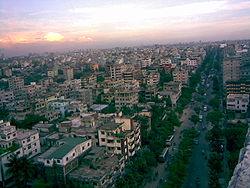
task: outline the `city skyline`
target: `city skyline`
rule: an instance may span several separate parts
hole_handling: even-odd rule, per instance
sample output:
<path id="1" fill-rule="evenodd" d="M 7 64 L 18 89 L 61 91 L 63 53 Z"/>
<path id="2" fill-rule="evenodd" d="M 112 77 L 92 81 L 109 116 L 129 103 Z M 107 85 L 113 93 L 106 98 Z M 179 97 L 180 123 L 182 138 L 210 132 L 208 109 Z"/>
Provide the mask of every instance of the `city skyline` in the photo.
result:
<path id="1" fill-rule="evenodd" d="M 69 1 L 61 1 L 57 0 L 53 1 L 29 1 L 5 0 L 0 2 L 0 24 L 3 26 L 0 31 L 0 46 L 6 55 L 13 56 L 26 54 L 30 52 L 59 51 L 83 48 L 98 48 L 133 45 L 144 45 L 156 43 L 168 43 L 197 41 L 247 39 L 250 38 L 250 1 L 219 0 L 211 1 L 204 0 L 202 1 L 163 1 L 159 0 L 155 1 L 121 1 L 117 2 L 109 1 L 97 1 L 85 2 L 77 0 Z"/>

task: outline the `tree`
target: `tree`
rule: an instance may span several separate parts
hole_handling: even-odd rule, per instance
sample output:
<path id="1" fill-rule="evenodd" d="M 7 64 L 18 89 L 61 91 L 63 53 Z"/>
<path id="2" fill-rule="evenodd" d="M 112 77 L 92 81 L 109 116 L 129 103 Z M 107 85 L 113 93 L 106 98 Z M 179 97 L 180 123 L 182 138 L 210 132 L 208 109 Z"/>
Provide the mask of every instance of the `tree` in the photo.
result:
<path id="1" fill-rule="evenodd" d="M 7 172 L 11 177 L 15 183 L 15 185 L 18 185 L 18 187 L 27 187 L 27 183 L 31 181 L 34 175 L 34 168 L 35 170 L 33 163 L 25 156 L 18 158 L 18 156 L 16 155 L 12 155 L 9 160 L 9 163 L 6 164 L 7 168 L 8 166 Z"/>
<path id="2" fill-rule="evenodd" d="M 190 119 L 194 124 L 197 124 L 199 121 L 199 116 L 197 115 L 192 115 Z"/>
<path id="3" fill-rule="evenodd" d="M 98 82 L 103 82 L 105 80 L 104 76 L 100 75 L 97 75 L 97 82 L 100 83 Z"/>
<path id="4" fill-rule="evenodd" d="M 211 122 L 212 124 L 216 124 L 219 123 L 219 122 L 222 117 L 222 113 L 216 110 L 215 111 L 209 112 L 207 115 L 207 120 Z"/>

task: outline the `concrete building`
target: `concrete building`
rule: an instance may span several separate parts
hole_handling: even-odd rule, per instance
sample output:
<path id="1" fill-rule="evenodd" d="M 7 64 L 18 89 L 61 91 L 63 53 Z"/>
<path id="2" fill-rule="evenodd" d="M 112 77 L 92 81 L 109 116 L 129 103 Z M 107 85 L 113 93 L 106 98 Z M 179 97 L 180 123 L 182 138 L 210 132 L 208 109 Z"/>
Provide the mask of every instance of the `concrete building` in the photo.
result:
<path id="1" fill-rule="evenodd" d="M 48 78 L 49 77 L 53 78 L 57 76 L 58 76 L 58 70 L 56 69 L 51 69 L 47 71 Z"/>
<path id="2" fill-rule="evenodd" d="M 250 81 L 244 80 L 240 80 L 238 81 L 227 81 L 226 84 L 226 93 L 229 94 L 249 94 L 250 96 Z"/>
<path id="3" fill-rule="evenodd" d="M 63 70 L 63 74 L 65 79 L 68 80 L 72 80 L 74 76 L 73 69 L 74 68 L 69 67 L 65 67 Z"/>
<path id="4" fill-rule="evenodd" d="M 131 156 L 132 156 L 140 149 L 141 145 L 140 128 L 140 124 L 134 121 L 130 118 L 122 117 L 118 117 L 112 122 L 107 122 L 98 128 L 98 141 L 100 146 L 102 146 L 106 147 L 109 152 L 112 153 L 117 154 L 121 154 L 127 159 Z"/>
<path id="5" fill-rule="evenodd" d="M 189 76 L 188 71 L 179 69 L 175 69 L 172 74 L 173 76 L 173 80 L 177 82 L 181 82 L 183 84 L 187 84 L 189 80 Z"/>
<path id="6" fill-rule="evenodd" d="M 18 144 L 22 147 L 24 156 L 25 155 L 29 157 L 27 158 L 31 158 L 40 153 L 41 151 L 39 136 L 39 135 L 38 131 L 34 130 L 18 129 L 17 130 L 17 140 Z"/>
<path id="7" fill-rule="evenodd" d="M 13 91 L 18 90 L 19 90 L 23 89 L 24 85 L 24 79 L 20 77 L 12 76 L 14 77 L 9 78 L 8 82 L 9 84 L 9 89 L 11 90 L 15 90 Z"/>
<path id="8" fill-rule="evenodd" d="M 119 175 L 121 175 L 123 171 L 125 166 L 124 157 L 122 156 L 112 154 L 107 152 L 105 148 L 97 147 L 96 147 L 91 150 L 87 156 L 82 159 L 85 161 L 89 163 L 83 163 L 76 169 L 69 173 L 68 178 L 73 181 L 78 183 L 78 185 L 91 185 L 96 188 L 103 187 L 101 188 L 113 187 L 116 179 Z M 94 168 L 94 167 L 98 167 L 99 168 Z"/>
<path id="9" fill-rule="evenodd" d="M 115 93 L 115 107 L 118 109 L 120 109 L 125 106 L 130 108 L 137 104 L 138 104 L 139 100 L 138 95 L 138 90 L 136 89 L 118 89 Z"/>
<path id="10" fill-rule="evenodd" d="M 248 108 L 249 102 L 249 95 L 247 94 L 229 94 L 227 97 L 227 110 L 231 110 L 240 112 L 245 113 L 246 113 Z"/>
<path id="11" fill-rule="evenodd" d="M 54 178 L 54 181 L 58 181 L 56 182 L 61 184 L 66 183 L 66 175 L 78 166 L 79 160 L 80 157 L 90 149 L 92 145 L 91 143 L 91 139 L 81 138 L 82 137 L 76 138 L 72 138 L 68 137 L 70 138 L 65 138 L 57 141 L 55 146 L 51 148 L 42 154 L 37 158 L 37 161 L 43 164 L 46 168 L 47 173 L 49 177 L 50 178 Z"/>
<path id="12" fill-rule="evenodd" d="M 223 61 L 223 82 L 226 83 L 228 81 L 236 81 L 240 79 L 240 75 L 241 59 L 238 57 L 230 57 L 232 58 L 228 58 Z"/>
<path id="13" fill-rule="evenodd" d="M 33 130 L 29 130 L 17 129 L 17 131 L 15 126 L 10 125 L 10 122 L 3 122 L 3 120 L 0 120 L 0 185 L 6 185 L 6 181 L 10 178 L 8 173 L 7 172 L 8 168 L 6 165 L 9 161 L 10 157 L 14 154 L 15 154 L 19 157 L 21 157 L 25 155 L 29 158 L 31 158 L 41 152 L 40 145 L 39 135 L 37 131 Z"/>
<path id="14" fill-rule="evenodd" d="M 76 100 L 83 101 L 81 102 L 85 103 L 89 105 L 92 105 L 93 103 L 93 94 L 91 89 L 77 89 L 79 90 L 75 90 L 71 92 L 70 91 L 69 97 Z"/>

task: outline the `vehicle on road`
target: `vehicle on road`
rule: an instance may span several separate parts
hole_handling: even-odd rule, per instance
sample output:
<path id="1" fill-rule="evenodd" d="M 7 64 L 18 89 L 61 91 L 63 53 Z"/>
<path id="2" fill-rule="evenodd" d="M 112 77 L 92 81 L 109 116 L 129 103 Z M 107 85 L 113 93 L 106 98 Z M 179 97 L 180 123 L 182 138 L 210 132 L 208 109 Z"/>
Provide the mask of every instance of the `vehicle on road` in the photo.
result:
<path id="1" fill-rule="evenodd" d="M 166 161 L 167 155 L 169 151 L 169 147 L 168 147 L 164 148 L 164 149 L 158 159 L 159 162 L 164 163 Z"/>
<path id="2" fill-rule="evenodd" d="M 171 146 L 172 141 L 174 137 L 174 135 L 171 135 L 171 137 L 170 135 L 166 141 L 166 144 L 167 146 Z"/>
<path id="3" fill-rule="evenodd" d="M 203 106 L 205 107 L 203 109 L 205 113 L 207 110 L 207 106 Z"/>
<path id="4" fill-rule="evenodd" d="M 203 117 L 200 113 L 199 118 L 200 123 L 203 119 Z"/>

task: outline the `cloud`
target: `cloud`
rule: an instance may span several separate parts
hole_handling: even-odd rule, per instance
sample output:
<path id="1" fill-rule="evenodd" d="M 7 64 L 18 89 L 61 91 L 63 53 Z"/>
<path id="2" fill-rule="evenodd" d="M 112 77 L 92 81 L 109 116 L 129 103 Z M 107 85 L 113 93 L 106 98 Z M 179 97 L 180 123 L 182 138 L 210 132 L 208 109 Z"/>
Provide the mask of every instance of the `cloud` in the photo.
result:
<path id="1" fill-rule="evenodd" d="M 79 41 L 85 42 L 90 41 L 94 41 L 91 37 L 83 36 L 82 35 L 79 39 L 81 40 Z"/>
<path id="2" fill-rule="evenodd" d="M 54 41 L 61 41 L 64 37 L 64 36 L 58 33 L 50 32 L 48 33 L 44 36 L 44 38 L 45 40 L 53 42 Z"/>
<path id="3" fill-rule="evenodd" d="M 226 10 L 236 11 L 238 10 L 249 9 L 250 7 L 250 1 L 244 1 L 246 2 L 241 2 L 234 4 L 228 4 L 226 5 L 221 9 Z"/>

